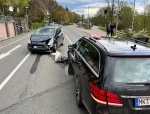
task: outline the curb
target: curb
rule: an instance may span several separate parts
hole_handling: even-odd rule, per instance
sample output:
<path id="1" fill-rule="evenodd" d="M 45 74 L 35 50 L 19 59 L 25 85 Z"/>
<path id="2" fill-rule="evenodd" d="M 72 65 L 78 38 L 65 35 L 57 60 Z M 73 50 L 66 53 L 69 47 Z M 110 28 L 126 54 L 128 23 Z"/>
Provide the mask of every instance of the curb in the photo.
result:
<path id="1" fill-rule="evenodd" d="M 0 39 L 0 41 L 2 41 L 13 38 L 16 36 L 11 36 L 13 37 L 9 37 Z"/>

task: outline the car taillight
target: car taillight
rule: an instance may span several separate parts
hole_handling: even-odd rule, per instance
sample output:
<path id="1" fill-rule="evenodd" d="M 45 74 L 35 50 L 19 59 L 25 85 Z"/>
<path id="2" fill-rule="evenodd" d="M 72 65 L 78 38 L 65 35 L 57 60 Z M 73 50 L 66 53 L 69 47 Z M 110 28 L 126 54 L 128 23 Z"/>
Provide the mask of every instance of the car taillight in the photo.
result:
<path id="1" fill-rule="evenodd" d="M 106 91 L 101 89 L 98 87 L 92 82 L 90 82 L 89 86 L 90 84 L 90 92 L 93 99 L 97 102 L 101 104 L 103 104 L 107 105 L 108 104 L 109 105 L 122 107 L 123 105 L 121 101 L 121 99 L 119 95 L 109 92 Z"/>

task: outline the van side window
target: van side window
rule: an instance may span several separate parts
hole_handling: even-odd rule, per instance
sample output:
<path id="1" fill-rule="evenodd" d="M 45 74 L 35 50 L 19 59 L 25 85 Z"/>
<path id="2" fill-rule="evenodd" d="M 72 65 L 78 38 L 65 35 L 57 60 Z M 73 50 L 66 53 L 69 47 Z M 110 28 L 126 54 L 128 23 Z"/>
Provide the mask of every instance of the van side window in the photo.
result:
<path id="1" fill-rule="evenodd" d="M 77 50 L 79 50 L 80 46 L 82 42 L 82 40 L 80 40 L 76 42 L 75 45 L 76 45 L 75 48 Z"/>
<path id="2" fill-rule="evenodd" d="M 92 67 L 95 72 L 98 73 L 99 71 L 99 54 L 97 50 L 92 46 L 91 45 L 90 51 L 89 49 L 88 54 L 86 58 L 87 58 L 87 60 L 88 64 Z"/>
<path id="3" fill-rule="evenodd" d="M 90 44 L 87 42 L 83 40 L 78 50 L 83 57 L 85 57 L 86 53 L 86 51 L 87 53 L 90 48 Z"/>

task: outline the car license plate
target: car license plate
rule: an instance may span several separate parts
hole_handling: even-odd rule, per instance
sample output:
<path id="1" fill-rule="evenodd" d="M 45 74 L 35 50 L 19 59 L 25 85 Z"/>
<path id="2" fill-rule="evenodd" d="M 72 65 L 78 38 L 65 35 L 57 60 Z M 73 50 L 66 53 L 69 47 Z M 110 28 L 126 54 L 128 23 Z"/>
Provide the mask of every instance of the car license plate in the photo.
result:
<path id="1" fill-rule="evenodd" d="M 42 46 L 32 46 L 32 48 L 40 48 L 41 50 Z"/>
<path id="2" fill-rule="evenodd" d="M 39 48 L 37 46 L 33 46 L 33 48 Z"/>
<path id="3" fill-rule="evenodd" d="M 150 98 L 135 98 L 135 106 L 146 106 L 150 105 Z"/>

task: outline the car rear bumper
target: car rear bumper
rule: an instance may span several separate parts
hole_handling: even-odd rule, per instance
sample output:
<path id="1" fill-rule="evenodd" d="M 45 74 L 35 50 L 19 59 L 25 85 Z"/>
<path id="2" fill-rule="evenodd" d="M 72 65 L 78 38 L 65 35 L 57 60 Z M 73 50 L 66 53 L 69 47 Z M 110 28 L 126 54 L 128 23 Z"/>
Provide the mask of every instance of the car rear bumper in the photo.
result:
<path id="1" fill-rule="evenodd" d="M 150 114 L 150 110 L 146 109 L 147 110 L 135 110 L 128 107 L 116 107 L 110 106 L 112 107 L 108 106 L 109 107 L 105 106 L 100 105 L 96 106 L 99 108 L 96 108 L 96 114 Z"/>

